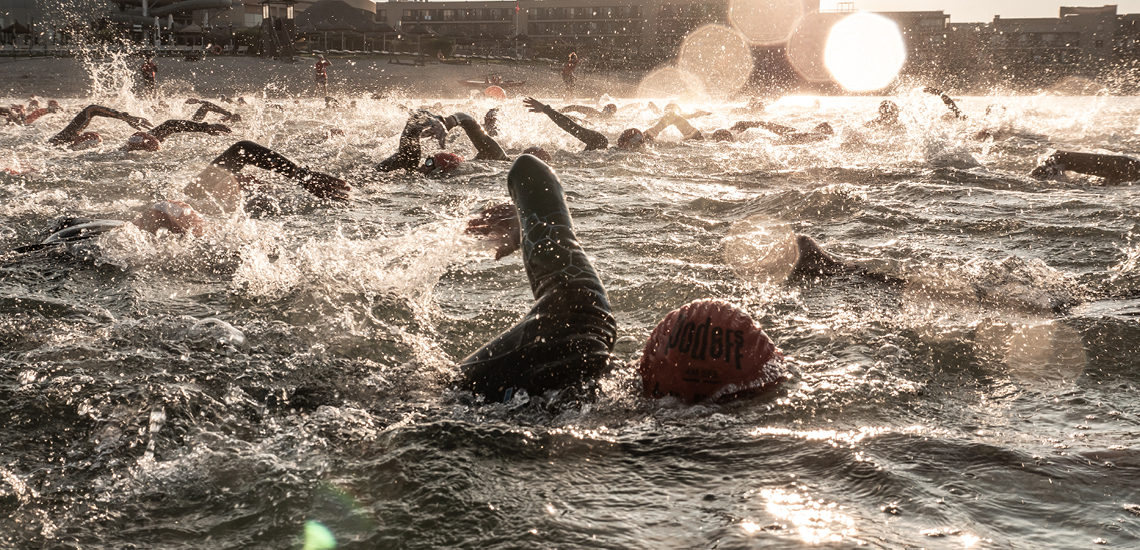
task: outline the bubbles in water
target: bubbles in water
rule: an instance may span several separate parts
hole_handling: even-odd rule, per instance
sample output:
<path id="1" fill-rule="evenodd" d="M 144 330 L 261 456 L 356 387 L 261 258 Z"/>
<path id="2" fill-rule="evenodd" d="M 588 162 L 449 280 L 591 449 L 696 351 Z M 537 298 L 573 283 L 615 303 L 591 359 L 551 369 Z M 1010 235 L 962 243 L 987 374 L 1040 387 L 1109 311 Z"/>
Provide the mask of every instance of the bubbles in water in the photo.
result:
<path id="1" fill-rule="evenodd" d="M 885 88 L 894 81 L 906 60 L 906 47 L 900 30 L 894 22 L 882 16 L 866 13 L 856 13 L 845 18 L 834 25 L 828 38 L 824 54 L 825 64 L 836 82 L 849 91 L 870 91 Z"/>
<path id="2" fill-rule="evenodd" d="M 639 98 L 677 98 L 694 99 L 704 96 L 705 90 L 700 78 L 686 71 L 674 68 L 661 68 L 650 73 L 640 82 L 637 94 Z"/>
<path id="3" fill-rule="evenodd" d="M 798 256 L 794 232 L 786 223 L 778 222 L 761 217 L 757 217 L 739 221 L 733 224 L 724 240 L 725 258 L 740 278 L 758 283 L 776 283 L 784 281 L 790 275 Z"/>
<path id="4" fill-rule="evenodd" d="M 803 4 L 801 0 L 731 0 L 728 9 L 728 20 L 754 45 L 775 45 L 786 41 L 803 15 Z"/>
<path id="5" fill-rule="evenodd" d="M 836 13 L 812 13 L 805 16 L 790 37 L 787 47 L 787 56 L 793 67 L 808 81 L 817 83 L 830 82 L 832 77 L 824 61 L 824 48 L 833 27 L 847 15 Z"/>
<path id="6" fill-rule="evenodd" d="M 693 75 L 702 81 L 704 89 L 715 95 L 727 96 L 739 89 L 746 81 L 752 72 L 753 64 L 751 53 L 744 39 L 737 31 L 715 24 L 704 26 L 690 33 L 682 44 L 678 58 L 678 69 Z"/>

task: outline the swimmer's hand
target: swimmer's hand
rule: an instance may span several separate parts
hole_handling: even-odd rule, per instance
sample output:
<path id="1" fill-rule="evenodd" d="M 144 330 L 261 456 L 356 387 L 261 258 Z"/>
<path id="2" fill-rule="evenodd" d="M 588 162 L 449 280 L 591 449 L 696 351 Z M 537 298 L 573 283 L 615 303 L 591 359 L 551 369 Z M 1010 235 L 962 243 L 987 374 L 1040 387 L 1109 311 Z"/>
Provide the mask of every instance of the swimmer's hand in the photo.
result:
<path id="1" fill-rule="evenodd" d="M 343 180 L 327 174 L 313 171 L 299 166 L 294 173 L 293 177 L 302 188 L 319 198 L 333 200 L 339 202 L 349 202 L 351 187 Z"/>
<path id="2" fill-rule="evenodd" d="M 541 113 L 546 113 L 550 107 L 531 97 L 526 97 L 523 101 L 528 108 L 530 112 Z"/>
<path id="3" fill-rule="evenodd" d="M 185 104 L 196 104 L 201 103 L 201 100 L 200 100 L 196 98 L 188 98 L 185 102 Z"/>
<path id="4" fill-rule="evenodd" d="M 209 124 L 206 129 L 206 133 L 213 135 L 229 134 L 233 132 L 231 130 L 229 127 L 222 124 Z"/>
<path id="5" fill-rule="evenodd" d="M 138 130 L 144 130 L 153 128 L 153 124 L 144 118 L 130 115 L 124 115 L 123 121 L 132 127 Z"/>
<path id="6" fill-rule="evenodd" d="M 511 203 L 503 203 L 485 207 L 479 212 L 478 217 L 469 220 L 465 232 L 469 234 L 483 236 L 495 244 L 495 259 L 498 260 L 509 255 L 520 248 L 521 240 L 521 229 L 515 205 Z"/>

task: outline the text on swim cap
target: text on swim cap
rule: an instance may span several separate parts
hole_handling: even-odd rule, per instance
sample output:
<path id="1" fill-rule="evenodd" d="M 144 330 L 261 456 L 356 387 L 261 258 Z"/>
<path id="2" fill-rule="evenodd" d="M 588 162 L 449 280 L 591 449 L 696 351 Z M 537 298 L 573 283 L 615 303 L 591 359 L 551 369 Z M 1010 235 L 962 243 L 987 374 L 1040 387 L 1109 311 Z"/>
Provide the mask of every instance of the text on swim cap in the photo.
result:
<path id="1" fill-rule="evenodd" d="M 669 334 L 668 350 L 675 348 L 682 354 L 688 354 L 693 360 L 721 359 L 725 362 L 733 361 L 737 370 L 740 370 L 744 344 L 744 331 L 713 325 L 711 316 L 706 318 L 705 323 L 697 324 L 691 321 L 686 323 L 686 315 L 680 315 L 678 320 Z"/>

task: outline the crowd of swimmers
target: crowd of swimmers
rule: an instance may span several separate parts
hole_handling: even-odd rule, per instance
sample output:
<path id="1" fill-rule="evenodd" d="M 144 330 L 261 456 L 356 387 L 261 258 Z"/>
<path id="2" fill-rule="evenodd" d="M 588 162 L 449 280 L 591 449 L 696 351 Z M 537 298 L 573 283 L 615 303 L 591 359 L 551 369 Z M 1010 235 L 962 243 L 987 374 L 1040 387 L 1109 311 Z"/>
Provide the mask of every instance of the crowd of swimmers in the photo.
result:
<path id="1" fill-rule="evenodd" d="M 377 165 L 376 170 L 445 174 L 462 165 L 463 157 L 445 150 L 449 131 L 460 126 L 476 151 L 475 160 L 513 162 L 505 181 L 512 202 L 489 205 L 468 222 L 466 232 L 492 242 L 497 260 L 520 250 L 534 299 L 533 308 L 517 323 L 461 361 L 455 386 L 492 402 L 508 401 L 521 392 L 534 396 L 551 391 L 587 388 L 616 364 L 612 353 L 618 330 L 605 289 L 576 233 L 560 180 L 548 164 L 552 156 L 540 147 L 527 147 L 513 160 L 495 138 L 500 132 L 498 107 L 485 113 L 482 123 L 467 113 L 440 114 L 427 109 L 411 110 L 394 152 Z M 673 397 L 688 403 L 751 396 L 771 390 L 789 377 L 781 352 L 745 310 L 723 301 L 711 299 L 688 303 L 668 314 L 651 334 L 637 363 L 646 398 Z M 207 217 L 234 213 L 262 188 L 260 180 L 242 172 L 246 165 L 277 173 L 318 198 L 335 203 L 349 203 L 352 189 L 344 179 L 299 165 L 277 151 L 243 139 L 224 150 L 184 190 L 186 201 L 168 200 L 155 203 L 129 221 L 67 218 L 44 240 L 15 250 L 26 253 L 84 239 L 130 225 L 144 231 L 200 236 L 212 231 Z M 821 122 L 806 131 L 766 120 L 740 120 L 728 128 L 700 130 L 692 123 L 710 112 L 685 113 L 677 104 L 665 105 L 656 123 L 646 129 L 626 128 L 613 140 L 570 114 L 596 119 L 614 118 L 620 107 L 611 103 L 598 109 L 574 104 L 557 108 L 528 96 L 521 103 L 531 113 L 540 114 L 584 144 L 586 151 L 614 148 L 635 151 L 653 145 L 663 131 L 674 127 L 684 140 L 732 141 L 740 133 L 757 127 L 777 135 L 779 144 L 805 144 L 828 140 L 836 133 L 829 122 Z M 130 151 L 159 151 L 170 136 L 183 131 L 227 135 L 242 116 L 209 101 L 193 98 L 185 103 L 199 106 L 190 120 L 170 119 L 156 126 L 145 118 L 99 105 L 85 106 L 47 143 L 82 150 L 102 143 L 101 135 L 88 129 L 97 118 L 117 120 L 136 130 L 122 147 Z M 1140 160 L 1121 155 L 1052 150 L 1030 174 L 1039 179 L 1074 170 L 1113 181 L 1140 181 Z M 809 237 L 799 236 L 795 272 L 824 276 L 847 268 L 820 249 Z M 27 107 L 13 105 L 0 111 L 9 124 L 31 124 L 43 116 L 62 111 L 58 103 L 50 100 L 44 108 L 34 96 Z M 899 105 L 886 99 L 864 127 L 876 131 L 898 131 L 901 126 Z M 967 119 L 950 95 L 933 87 L 923 91 L 941 99 L 947 109 L 945 120 L 958 121 Z M 427 138 L 438 142 L 440 152 L 426 155 L 420 141 Z M 760 114 L 764 105 L 755 101 L 739 114 Z M 975 133 L 976 139 L 995 139 L 993 129 Z M 204 121 L 211 113 L 219 117 L 217 124 Z M 328 97 L 326 107 L 335 108 L 338 102 Z"/>

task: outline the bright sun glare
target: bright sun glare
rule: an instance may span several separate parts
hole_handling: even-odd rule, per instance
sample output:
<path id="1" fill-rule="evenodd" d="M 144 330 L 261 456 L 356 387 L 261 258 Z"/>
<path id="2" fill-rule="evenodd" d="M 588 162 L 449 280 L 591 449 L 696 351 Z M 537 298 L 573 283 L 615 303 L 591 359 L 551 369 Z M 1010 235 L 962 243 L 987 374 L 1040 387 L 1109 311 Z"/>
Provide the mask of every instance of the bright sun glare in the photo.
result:
<path id="1" fill-rule="evenodd" d="M 905 43 L 896 24 L 885 17 L 867 13 L 856 13 L 835 24 L 828 38 L 824 56 L 825 65 L 837 83 L 848 91 L 871 91 L 885 88 L 896 78 L 906 59 Z"/>

